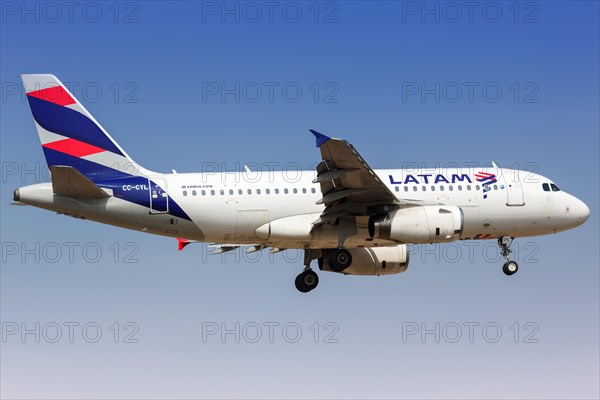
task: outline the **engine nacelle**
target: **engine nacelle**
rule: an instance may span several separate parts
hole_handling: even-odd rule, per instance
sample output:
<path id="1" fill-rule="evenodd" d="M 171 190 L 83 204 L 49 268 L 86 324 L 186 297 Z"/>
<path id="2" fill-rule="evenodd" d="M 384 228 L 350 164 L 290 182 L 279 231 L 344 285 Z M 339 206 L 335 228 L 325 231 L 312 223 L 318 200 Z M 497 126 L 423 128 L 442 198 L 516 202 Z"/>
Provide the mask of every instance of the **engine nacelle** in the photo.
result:
<path id="1" fill-rule="evenodd" d="M 398 209 L 385 215 L 371 217 L 369 221 L 369 235 L 374 238 L 396 241 L 402 243 L 426 243 L 449 242 L 459 239 L 464 226 L 463 210 L 456 206 L 442 206 L 432 205 L 430 206 L 417 206 Z"/>
<path id="2" fill-rule="evenodd" d="M 392 246 L 348 249 L 352 257 L 352 264 L 341 273 L 345 274 L 356 275 L 385 275 L 401 273 L 406 271 L 409 261 L 409 257 L 407 245 Z M 322 250 L 322 257 L 318 260 L 320 270 L 335 272 L 330 265 L 330 257 L 337 251 L 334 249 Z"/>

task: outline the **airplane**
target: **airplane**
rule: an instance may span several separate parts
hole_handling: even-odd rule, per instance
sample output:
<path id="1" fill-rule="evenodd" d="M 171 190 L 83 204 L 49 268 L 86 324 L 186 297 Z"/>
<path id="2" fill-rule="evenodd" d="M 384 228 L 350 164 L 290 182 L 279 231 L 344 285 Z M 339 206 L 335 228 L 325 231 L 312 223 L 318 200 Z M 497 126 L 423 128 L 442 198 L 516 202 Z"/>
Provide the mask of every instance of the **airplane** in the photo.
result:
<path id="1" fill-rule="evenodd" d="M 516 273 L 519 265 L 510 258 L 510 246 L 515 238 L 552 234 L 577 227 L 588 219 L 590 211 L 584 202 L 560 189 L 551 179 L 529 171 L 493 167 L 375 170 L 349 142 L 311 130 L 322 158 L 315 171 L 304 171 L 291 178 L 285 171 L 257 174 L 247 169 L 236 173 L 157 173 L 144 168 L 132 159 L 55 76 L 48 74 L 22 74 L 24 87 L 51 176 L 51 182 L 35 184 L 16 189 L 13 196 L 16 204 L 30 205 L 69 216 L 177 239 L 179 250 L 194 242 L 211 242 L 216 254 L 244 247 L 250 252 L 271 248 L 272 253 L 294 248 L 304 251 L 304 270 L 295 278 L 295 287 L 305 294 L 318 286 L 319 278 L 310 265 L 316 259 L 320 270 L 350 275 L 389 275 L 406 271 L 409 263 L 408 244 L 445 243 L 460 240 L 497 240 L 505 261 L 501 270 L 508 276 Z"/>

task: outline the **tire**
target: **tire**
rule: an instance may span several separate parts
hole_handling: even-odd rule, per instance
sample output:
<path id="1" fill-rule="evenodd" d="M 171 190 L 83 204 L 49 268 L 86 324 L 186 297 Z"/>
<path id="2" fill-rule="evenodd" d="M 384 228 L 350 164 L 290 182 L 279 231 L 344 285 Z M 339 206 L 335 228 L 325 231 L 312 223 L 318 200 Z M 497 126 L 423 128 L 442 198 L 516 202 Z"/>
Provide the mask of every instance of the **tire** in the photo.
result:
<path id="1" fill-rule="evenodd" d="M 308 291 L 304 284 L 303 283 L 301 277 L 302 273 L 295 278 L 295 285 L 296 289 L 302 293 L 307 293 Z"/>
<path id="2" fill-rule="evenodd" d="M 311 270 L 307 270 L 298 275 L 295 280 L 295 285 L 298 291 L 303 292 L 301 293 L 306 293 L 316 288 L 319 282 L 318 276 L 315 272 Z"/>
<path id="3" fill-rule="evenodd" d="M 514 274 L 518 271 L 518 264 L 514 261 L 509 261 L 504 264 L 502 269 L 505 274 L 509 276 L 513 275 Z"/>
<path id="4" fill-rule="evenodd" d="M 315 272 L 311 270 L 307 270 L 301 274 L 301 277 L 303 285 L 308 288 L 309 291 L 312 290 L 318 286 L 319 280 L 318 276 Z"/>
<path id="5" fill-rule="evenodd" d="M 342 272 L 349 267 L 352 263 L 352 255 L 348 250 L 344 249 L 340 249 L 333 252 L 329 257 L 329 261 L 330 269 L 334 272 Z"/>

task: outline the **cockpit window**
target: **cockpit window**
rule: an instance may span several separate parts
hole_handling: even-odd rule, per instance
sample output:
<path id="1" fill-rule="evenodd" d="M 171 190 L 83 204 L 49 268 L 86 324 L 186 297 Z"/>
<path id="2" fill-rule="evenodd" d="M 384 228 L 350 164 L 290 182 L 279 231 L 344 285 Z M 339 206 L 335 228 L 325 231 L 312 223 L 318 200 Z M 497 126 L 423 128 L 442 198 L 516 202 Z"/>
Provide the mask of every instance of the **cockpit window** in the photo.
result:
<path id="1" fill-rule="evenodd" d="M 553 183 L 550 184 L 550 185 L 553 192 L 556 192 L 561 190 Z"/>
<path id="2" fill-rule="evenodd" d="M 543 183 L 542 187 L 544 191 L 550 191 L 549 184 L 547 183 Z"/>

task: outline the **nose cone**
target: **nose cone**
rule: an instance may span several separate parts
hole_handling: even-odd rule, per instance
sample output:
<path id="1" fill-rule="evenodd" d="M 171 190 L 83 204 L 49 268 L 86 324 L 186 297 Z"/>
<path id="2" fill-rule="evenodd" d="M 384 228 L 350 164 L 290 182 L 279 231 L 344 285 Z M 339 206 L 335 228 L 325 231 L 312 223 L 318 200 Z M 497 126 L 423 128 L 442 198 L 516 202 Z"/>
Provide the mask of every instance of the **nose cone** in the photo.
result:
<path id="1" fill-rule="evenodd" d="M 574 206 L 573 204 L 572 214 L 575 219 L 576 217 L 576 221 L 577 225 L 580 225 L 584 223 L 588 219 L 590 214 L 590 210 L 588 206 L 582 201 L 578 199 L 576 199 Z"/>

